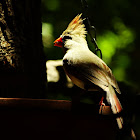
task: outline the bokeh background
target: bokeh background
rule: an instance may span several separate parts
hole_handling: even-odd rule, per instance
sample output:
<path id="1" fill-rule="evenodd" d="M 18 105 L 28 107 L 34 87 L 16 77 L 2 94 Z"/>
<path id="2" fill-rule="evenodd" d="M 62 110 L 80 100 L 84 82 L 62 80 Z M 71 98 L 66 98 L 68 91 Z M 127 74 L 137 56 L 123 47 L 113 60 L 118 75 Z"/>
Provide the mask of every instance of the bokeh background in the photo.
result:
<path id="1" fill-rule="evenodd" d="M 131 85 L 135 88 L 139 89 L 140 81 L 139 79 L 140 75 L 140 45 L 139 41 L 140 35 L 140 20 L 139 8 L 140 2 L 133 0 L 117 0 L 113 1 L 109 0 L 102 1 L 96 0 L 88 0 L 89 9 L 88 13 L 91 21 L 91 24 L 95 26 L 97 31 L 97 43 L 103 54 L 103 59 L 109 66 L 112 70 L 117 80 Z M 80 0 L 73 0 L 69 1 L 61 0 L 42 0 L 42 31 L 44 50 L 48 60 L 62 59 L 63 53 L 61 49 L 53 46 L 53 41 L 64 31 L 71 20 L 79 13 L 83 12 L 82 6 Z M 94 51 L 94 47 L 89 38 L 87 36 L 89 47 Z"/>

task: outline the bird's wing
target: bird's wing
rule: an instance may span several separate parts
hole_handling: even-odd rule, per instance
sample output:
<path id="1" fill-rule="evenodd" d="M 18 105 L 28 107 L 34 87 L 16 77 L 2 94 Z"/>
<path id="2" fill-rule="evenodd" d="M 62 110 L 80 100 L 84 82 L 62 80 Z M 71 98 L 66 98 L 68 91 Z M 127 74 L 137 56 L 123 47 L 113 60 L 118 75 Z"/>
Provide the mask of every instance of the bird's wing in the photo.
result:
<path id="1" fill-rule="evenodd" d="M 113 86 L 119 94 L 120 92 L 120 91 L 116 81 L 111 71 L 107 66 L 105 63 L 98 65 L 100 64 L 90 63 L 92 62 L 88 63 L 77 63 L 77 64 L 70 62 L 66 63 L 64 63 L 64 68 L 68 74 L 69 73 L 70 75 L 74 75 L 76 78 L 81 80 L 82 81 L 91 81 L 89 82 L 93 83 L 101 88 L 106 91 L 105 88 L 108 87 L 109 84 Z"/>
<path id="2" fill-rule="evenodd" d="M 110 84 L 111 85 L 112 85 L 119 94 L 121 93 L 119 87 L 115 78 L 113 74 L 112 73 L 111 69 L 102 61 L 100 64 L 100 69 L 103 70 L 106 75 L 107 78 Z"/>
<path id="3" fill-rule="evenodd" d="M 63 65 L 65 70 L 68 75 L 72 75 L 76 78 L 80 80 L 85 82 L 86 83 L 88 81 L 94 84 L 103 89 L 108 86 L 108 81 L 106 77 L 104 72 L 99 69 L 97 65 L 93 64 L 83 64 L 85 63 L 81 64 L 82 63 L 78 64 L 74 64 L 70 62 L 65 63 L 67 62 L 65 62 Z"/>

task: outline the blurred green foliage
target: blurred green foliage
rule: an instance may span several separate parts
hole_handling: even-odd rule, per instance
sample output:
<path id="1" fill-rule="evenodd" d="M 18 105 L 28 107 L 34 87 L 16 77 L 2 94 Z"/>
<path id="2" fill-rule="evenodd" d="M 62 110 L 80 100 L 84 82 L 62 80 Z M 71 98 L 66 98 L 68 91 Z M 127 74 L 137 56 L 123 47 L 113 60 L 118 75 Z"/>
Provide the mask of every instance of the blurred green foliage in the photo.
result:
<path id="1" fill-rule="evenodd" d="M 140 19 L 139 9 L 140 1 L 130 0 L 117 0 L 113 1 L 109 0 L 104 1 L 94 0 L 87 0 L 89 7 L 89 13 L 91 24 L 95 26 L 97 31 L 97 43 L 103 54 L 103 59 L 111 68 L 115 76 L 118 81 L 126 82 L 132 85 L 137 88 L 139 88 L 140 82 L 139 78 L 140 76 L 140 46 L 139 48 L 140 29 L 139 27 L 140 23 L 139 19 Z M 53 46 L 53 41 L 60 36 L 60 34 L 64 31 L 71 20 L 78 14 L 82 12 L 82 6 L 80 0 L 72 0 L 68 1 L 62 0 L 42 0 L 42 34 L 43 40 L 44 50 L 48 59 L 60 59 L 63 57 L 63 53 L 61 49 Z M 94 50 L 94 47 L 89 38 L 87 36 L 88 43 L 91 50 Z"/>

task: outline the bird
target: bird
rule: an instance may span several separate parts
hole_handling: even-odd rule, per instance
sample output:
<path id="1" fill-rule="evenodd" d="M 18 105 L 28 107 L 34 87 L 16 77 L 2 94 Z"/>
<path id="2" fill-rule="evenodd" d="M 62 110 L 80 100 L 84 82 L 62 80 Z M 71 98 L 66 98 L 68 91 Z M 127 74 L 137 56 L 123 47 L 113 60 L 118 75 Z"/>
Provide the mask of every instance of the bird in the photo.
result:
<path id="1" fill-rule="evenodd" d="M 111 70 L 104 61 L 95 54 L 89 49 L 88 44 L 86 40 L 87 31 L 84 23 L 84 19 L 82 17 L 82 13 L 76 16 L 69 24 L 65 31 L 61 34 L 59 38 L 54 41 L 54 46 L 60 47 L 63 48 L 64 52 L 63 63 L 63 67 L 65 72 L 75 85 L 87 91 L 93 91 L 97 90 L 100 91 L 104 91 L 106 94 L 106 99 L 109 104 L 110 104 L 113 114 L 117 114 L 121 112 L 123 109 L 121 104 L 116 94 L 121 94 L 121 92 L 118 85 L 116 80 Z M 119 129 L 123 129 L 123 117 L 119 116 L 116 118 Z M 132 128 L 131 130 L 131 134 L 135 139 L 135 134 Z M 102 97 L 101 106 L 103 103 L 103 99 Z"/>

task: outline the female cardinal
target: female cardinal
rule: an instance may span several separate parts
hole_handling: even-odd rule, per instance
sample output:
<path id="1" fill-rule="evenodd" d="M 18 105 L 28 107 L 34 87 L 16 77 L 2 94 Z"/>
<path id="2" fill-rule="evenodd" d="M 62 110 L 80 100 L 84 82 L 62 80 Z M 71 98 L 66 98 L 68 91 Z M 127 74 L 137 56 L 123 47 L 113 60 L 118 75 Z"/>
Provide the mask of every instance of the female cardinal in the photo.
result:
<path id="1" fill-rule="evenodd" d="M 83 19 L 81 18 L 81 14 L 75 17 L 70 23 L 67 28 L 62 34 L 59 38 L 54 41 L 54 46 L 63 47 L 65 54 L 63 58 L 63 66 L 66 73 L 72 81 L 73 83 L 79 87 L 88 91 L 101 90 L 105 91 L 106 93 L 106 99 L 109 104 L 111 104 L 111 108 L 113 113 L 116 114 L 121 112 L 122 111 L 122 107 L 119 100 L 116 95 L 116 93 L 120 94 L 121 93 L 119 89 L 118 85 L 110 69 L 105 63 L 105 62 L 92 52 L 89 50 L 88 45 L 86 40 L 86 36 L 87 32 L 84 24 L 83 23 Z M 121 117 L 117 117 L 119 118 L 116 118 L 118 125 L 118 126 L 121 130 L 123 126 L 123 118 Z M 134 134 L 133 129 L 131 132 Z"/>

